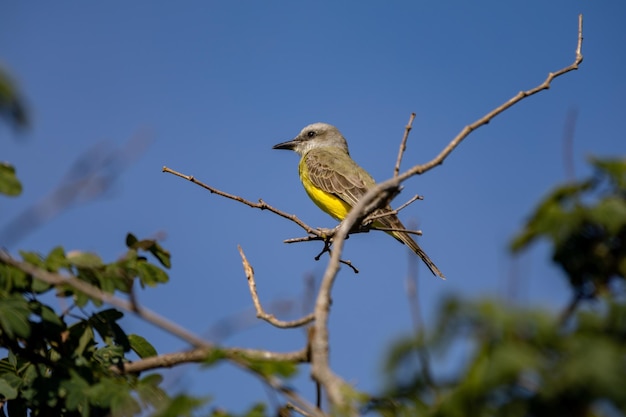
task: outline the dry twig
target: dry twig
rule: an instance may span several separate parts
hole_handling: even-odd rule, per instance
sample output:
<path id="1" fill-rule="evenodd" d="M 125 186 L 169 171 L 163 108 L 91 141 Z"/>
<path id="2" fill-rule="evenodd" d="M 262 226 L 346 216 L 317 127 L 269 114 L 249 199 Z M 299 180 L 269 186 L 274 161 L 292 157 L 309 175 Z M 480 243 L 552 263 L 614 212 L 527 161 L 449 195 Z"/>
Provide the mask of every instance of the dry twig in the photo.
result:
<path id="1" fill-rule="evenodd" d="M 398 154 L 396 162 L 394 169 L 394 177 L 398 176 L 403 155 L 406 149 L 406 145 L 411 128 L 412 130 L 412 125 L 416 115 L 415 113 L 411 113 L 410 118 L 405 128 L 405 132 L 400 145 Z"/>
<path id="2" fill-rule="evenodd" d="M 331 292 L 339 267 L 339 261 L 345 240 L 352 227 L 376 209 L 384 206 L 387 200 L 398 188 L 403 181 L 415 175 L 419 175 L 441 164 L 448 155 L 473 131 L 479 127 L 486 124 L 496 116 L 520 101 L 550 87 L 551 81 L 555 78 L 576 69 L 583 60 L 582 52 L 582 15 L 579 15 L 578 36 L 575 60 L 572 64 L 554 73 L 550 73 L 544 82 L 531 90 L 523 91 L 475 122 L 467 126 L 432 160 L 424 164 L 414 166 L 402 174 L 381 183 L 369 190 L 352 209 L 340 225 L 334 237 L 334 249 L 323 277 L 315 307 L 315 315 L 314 330 L 311 342 L 311 371 L 313 378 L 323 386 L 327 393 L 330 403 L 341 410 L 346 410 L 352 415 L 357 415 L 354 406 L 348 403 L 344 392 L 347 387 L 347 383 L 333 372 L 329 365 L 329 345 L 328 322 L 331 300 Z"/>
<path id="3" fill-rule="evenodd" d="M 215 194 L 244 204 L 252 208 L 256 208 L 262 210 L 267 210 L 294 222 L 311 235 L 324 239 L 325 237 L 319 230 L 310 227 L 294 215 L 285 212 L 275 208 L 266 203 L 261 199 L 256 203 L 235 195 L 224 192 L 208 185 L 198 180 L 193 176 L 183 174 L 164 166 L 161 172 L 166 172 L 187 180 Z"/>
<path id="4" fill-rule="evenodd" d="M 314 321 L 314 315 L 311 313 L 299 319 L 290 321 L 283 321 L 278 319 L 273 315 L 264 311 L 258 296 L 253 269 L 249 263 L 240 245 L 238 248 L 242 261 L 245 274 L 246 275 L 251 295 L 256 311 L 256 316 L 279 328 L 289 328 L 300 327 Z"/>

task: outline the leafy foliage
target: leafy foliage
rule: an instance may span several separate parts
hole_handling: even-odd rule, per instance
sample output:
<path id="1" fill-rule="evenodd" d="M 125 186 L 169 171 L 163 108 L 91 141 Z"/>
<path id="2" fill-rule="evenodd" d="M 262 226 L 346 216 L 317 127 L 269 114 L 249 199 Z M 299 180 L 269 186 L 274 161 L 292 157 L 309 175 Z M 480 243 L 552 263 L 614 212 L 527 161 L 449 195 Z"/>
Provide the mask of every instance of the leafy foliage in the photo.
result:
<path id="1" fill-rule="evenodd" d="M 541 202 L 523 229 L 513 241 L 511 247 L 513 251 L 519 251 L 526 248 L 537 239 L 546 238 L 552 242 L 554 261 L 561 266 L 566 273 L 575 292 L 582 297 L 589 297 L 608 290 L 611 280 L 617 278 L 622 280 L 626 278 L 626 159 L 592 159 L 591 163 L 595 170 L 594 175 L 587 179 L 558 187 Z"/>
<path id="2" fill-rule="evenodd" d="M 7 402 L 9 416 L 29 415 L 34 416 L 54 415 L 61 416 L 136 415 L 146 406 L 156 409 L 172 407 L 180 403 L 183 410 L 189 403 L 182 398 L 170 400 L 159 387 L 161 379 L 158 375 L 143 376 L 116 373 L 116 367 L 130 359 L 126 356 L 133 350 L 142 358 L 157 355 L 155 348 L 142 336 L 125 333 L 119 323 L 124 313 L 115 309 L 100 309 L 102 302 L 68 286 L 55 288 L 7 264 L 0 264 L 0 345 L 6 349 L 8 355 L 0 361 L 0 399 Z M 65 272 L 106 292 L 130 294 L 134 281 L 151 286 L 167 282 L 167 274 L 159 266 L 150 263 L 141 253 L 150 252 L 162 266 L 170 266 L 169 253 L 156 242 L 149 240 L 139 240 L 129 234 L 127 238 L 128 250 L 122 259 L 106 264 L 95 254 L 76 252 L 67 253 L 58 246 L 45 256 L 30 252 L 22 252 L 22 259 L 39 268 L 55 273 Z M 60 313 L 42 301 L 50 295 L 68 299 L 71 307 Z M 86 308 L 95 309 L 89 314 Z"/>
<path id="3" fill-rule="evenodd" d="M 17 128 L 25 128 L 28 124 L 28 117 L 25 104 L 13 81 L 7 72 L 0 67 L 0 117 L 5 117 L 8 122 Z"/>
<path id="4" fill-rule="evenodd" d="M 520 309 L 492 301 L 473 302 L 451 299 L 443 303 L 437 322 L 426 336 L 404 338 L 393 345 L 386 364 L 387 389 L 379 398 L 370 399 L 365 408 L 385 416 L 410 415 L 449 416 L 577 416 L 626 415 L 626 301 L 621 286 L 611 285 L 613 280 L 623 280 L 626 276 L 626 159 L 592 159 L 595 174 L 589 179 L 558 187 L 542 201 L 512 244 L 513 251 L 523 250 L 538 238 L 548 239 L 552 244 L 554 261 L 566 272 L 575 295 L 573 307 L 579 306 L 582 299 L 594 298 L 590 308 L 580 310 L 571 318 L 572 305 L 561 315 L 536 309 Z M 452 372 L 433 371 L 453 358 L 459 362 Z M 438 353 L 431 365 L 430 352 Z"/>
<path id="5" fill-rule="evenodd" d="M 444 303 L 433 331 L 426 339 L 407 338 L 395 344 L 386 366 L 386 372 L 389 376 L 389 388 L 382 398 L 369 404 L 382 415 L 483 416 L 580 416 L 605 415 L 600 411 L 610 409 L 622 416 L 626 413 L 626 346 L 626 303 L 605 299 L 604 309 L 596 311 L 582 311 L 577 315 L 574 328 L 564 330 L 553 315 L 547 312 L 512 308 L 492 301 L 471 302 L 449 299 Z M 465 351 L 466 362 L 450 375 L 427 376 L 417 355 L 423 348 L 436 353 L 440 363 L 450 359 L 455 349 Z"/>
<path id="6" fill-rule="evenodd" d="M 18 179 L 15 172 L 15 168 L 11 165 L 5 162 L 0 162 L 0 193 L 9 196 L 16 196 L 20 195 L 22 191 L 22 187 L 21 183 Z"/>

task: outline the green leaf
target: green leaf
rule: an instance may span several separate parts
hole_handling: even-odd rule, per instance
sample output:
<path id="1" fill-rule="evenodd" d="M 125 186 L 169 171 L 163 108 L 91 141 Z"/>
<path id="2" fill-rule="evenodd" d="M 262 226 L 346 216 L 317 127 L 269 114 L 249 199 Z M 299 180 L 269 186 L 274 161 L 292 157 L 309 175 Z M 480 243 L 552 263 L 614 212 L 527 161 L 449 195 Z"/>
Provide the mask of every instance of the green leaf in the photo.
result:
<path id="1" fill-rule="evenodd" d="M 4 162 L 0 162 L 0 194 L 4 194 L 10 196 L 19 196 L 22 192 L 22 186 L 20 182 L 17 178 L 15 174 L 15 168 L 11 165 Z"/>
<path id="2" fill-rule="evenodd" d="M 128 248 L 133 248 L 134 246 L 138 241 L 138 240 L 133 234 L 129 233 L 128 233 L 126 237 L 126 244 Z"/>
<path id="3" fill-rule="evenodd" d="M 590 161 L 596 168 L 608 175 L 611 180 L 619 189 L 626 190 L 626 159 L 622 158 L 610 158 L 602 159 L 591 157 Z"/>
<path id="4" fill-rule="evenodd" d="M 70 410 L 78 410 L 82 416 L 86 417 L 90 415 L 90 408 L 89 399 L 87 395 L 89 391 L 90 387 L 89 383 L 85 380 L 74 370 L 70 369 L 70 380 L 63 380 L 60 385 L 60 393 L 62 397 L 65 397 L 65 401 L 66 407 Z"/>
<path id="5" fill-rule="evenodd" d="M 93 328 L 89 326 L 87 321 L 82 321 L 70 327 L 70 336 L 72 340 L 78 342 L 74 351 L 74 355 L 79 356 L 83 356 L 85 352 L 92 347 L 96 345 Z"/>
<path id="6" fill-rule="evenodd" d="M 109 367 L 115 365 L 119 365 L 124 362 L 124 350 L 122 346 L 116 345 L 107 345 L 107 346 L 97 349 L 93 357 L 105 367 Z"/>
<path id="7" fill-rule="evenodd" d="M 110 378 L 106 378 L 101 380 L 98 384 L 92 385 L 89 390 L 88 395 L 91 404 L 99 407 L 111 409 L 111 415 L 116 416 L 127 416 L 134 415 L 140 412 L 141 410 L 135 399 L 132 396 L 130 388 L 123 380 Z"/>
<path id="8" fill-rule="evenodd" d="M 55 311 L 47 305 L 39 304 L 38 313 L 42 319 L 43 323 L 47 326 L 53 326 L 55 331 L 60 331 L 65 329 L 65 324 L 60 316 L 59 317 Z"/>
<path id="9" fill-rule="evenodd" d="M 165 404 L 152 415 L 154 417 L 168 417 L 172 416 L 183 417 L 190 417 L 194 415 L 194 410 L 203 405 L 208 400 L 191 397 L 184 395 L 178 395 Z"/>
<path id="10" fill-rule="evenodd" d="M 169 277 L 163 270 L 156 266 L 147 262 L 143 261 L 139 261 L 137 264 L 137 273 L 140 279 L 141 283 L 149 286 L 153 287 L 160 283 L 165 283 L 169 281 Z"/>
<path id="11" fill-rule="evenodd" d="M 144 251 L 149 251 L 164 267 L 169 268 L 171 267 L 171 257 L 170 253 L 161 246 L 156 240 L 150 239 L 138 240 L 133 234 L 128 234 L 126 239 L 126 243 L 129 248 L 137 250 L 140 249 Z"/>
<path id="12" fill-rule="evenodd" d="M 7 373 L 15 373 L 16 371 L 15 365 L 9 361 L 9 357 L 7 357 L 0 360 L 0 374 Z"/>
<path id="13" fill-rule="evenodd" d="M 297 373 L 297 366 L 293 362 L 287 361 L 270 361 L 256 360 L 247 359 L 248 366 L 255 371 L 265 376 L 271 376 L 276 375 L 287 378 L 293 376 Z"/>
<path id="14" fill-rule="evenodd" d="M 150 246 L 149 250 L 159 261 L 163 266 L 167 268 L 171 268 L 171 256 L 170 252 L 164 249 L 157 241 L 153 241 L 154 245 Z"/>
<path id="15" fill-rule="evenodd" d="M 127 336 L 130 343 L 131 348 L 141 359 L 149 357 L 157 356 L 157 351 L 146 339 L 141 336 L 135 334 L 131 334 Z"/>
<path id="16" fill-rule="evenodd" d="M 4 373 L 0 375 L 0 399 L 9 400 L 17 398 L 19 389 L 22 381 L 18 376 L 12 373 Z"/>
<path id="17" fill-rule="evenodd" d="M 31 314 L 28 304 L 28 302 L 18 295 L 10 295 L 10 296 L 3 298 L 0 303 L 0 330 L 5 333 L 6 333 L 9 338 L 13 339 L 17 337 L 28 338 L 31 332 L 31 323 L 28 321 Z"/>
<path id="18" fill-rule="evenodd" d="M 167 400 L 168 396 L 158 385 L 163 381 L 163 377 L 159 374 L 150 374 L 140 380 L 139 381 L 135 389 L 143 404 L 148 404 L 155 408 L 159 407 Z"/>
<path id="19" fill-rule="evenodd" d="M 72 264 L 80 268 L 95 268 L 103 266 L 103 262 L 99 256 L 95 254 L 87 252 L 76 251 L 72 251 L 67 254 L 67 260 Z"/>
<path id="20" fill-rule="evenodd" d="M 589 209 L 589 214 L 592 221 L 602 225 L 607 229 L 610 234 L 617 234 L 622 228 L 626 227 L 626 202 L 624 199 L 617 197 L 608 197 L 598 202 L 594 207 Z"/>
<path id="21" fill-rule="evenodd" d="M 117 344 L 122 347 L 124 351 L 130 350 L 130 344 L 127 336 L 121 327 L 115 322 L 123 317 L 123 313 L 115 309 L 107 309 L 95 314 L 90 317 L 89 322 L 105 341 L 109 344 L 111 339 Z"/>
<path id="22" fill-rule="evenodd" d="M 30 286 L 31 281 L 27 274 L 20 270 L 12 266 L 4 264 L 0 264 L 0 289 L 3 289 L 8 292 L 12 292 L 14 289 L 21 290 L 27 290 Z"/>
<path id="23" fill-rule="evenodd" d="M 63 268 L 67 268 L 70 264 L 67 259 L 63 247 L 59 246 L 53 248 L 47 256 L 44 261 L 45 268 L 50 271 L 56 272 Z"/>

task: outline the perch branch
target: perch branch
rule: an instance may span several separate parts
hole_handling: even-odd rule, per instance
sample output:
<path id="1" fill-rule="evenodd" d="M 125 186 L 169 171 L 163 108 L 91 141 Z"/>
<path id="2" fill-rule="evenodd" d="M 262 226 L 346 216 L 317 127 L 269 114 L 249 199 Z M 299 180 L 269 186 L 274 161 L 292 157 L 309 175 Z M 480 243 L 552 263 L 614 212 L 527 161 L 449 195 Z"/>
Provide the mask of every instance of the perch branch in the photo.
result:
<path id="1" fill-rule="evenodd" d="M 467 126 L 431 161 L 421 165 L 416 165 L 405 172 L 379 184 L 372 188 L 363 196 L 340 225 L 334 237 L 334 249 L 331 254 L 329 262 L 323 277 L 314 310 L 316 319 L 313 325 L 314 329 L 311 341 L 311 373 L 313 378 L 323 386 L 327 393 L 331 405 L 352 415 L 356 415 L 354 404 L 347 403 L 347 399 L 344 393 L 347 383 L 333 372 L 329 365 L 329 341 L 328 324 L 331 301 L 331 292 L 339 267 L 339 262 L 345 240 L 352 227 L 377 208 L 384 206 L 387 199 L 396 192 L 401 182 L 415 175 L 419 175 L 441 164 L 444 160 L 472 131 L 486 124 L 496 116 L 520 101 L 550 87 L 550 83 L 553 79 L 571 71 L 576 70 L 583 59 L 582 52 L 582 15 L 579 15 L 578 37 L 575 60 L 572 64 L 554 73 L 550 73 L 544 82 L 531 90 L 523 91 L 475 122 Z"/>
<path id="2" fill-rule="evenodd" d="M 294 215 L 285 212 L 275 208 L 266 203 L 261 199 L 256 203 L 235 195 L 224 192 L 208 185 L 198 180 L 193 176 L 183 174 L 164 166 L 161 172 L 166 172 L 187 180 L 209 191 L 214 194 L 242 203 L 252 208 L 256 208 L 262 210 L 267 210 L 274 213 L 295 223 L 298 225 L 308 233 L 319 237 L 323 239 L 324 237 L 320 231 L 309 226 Z"/>

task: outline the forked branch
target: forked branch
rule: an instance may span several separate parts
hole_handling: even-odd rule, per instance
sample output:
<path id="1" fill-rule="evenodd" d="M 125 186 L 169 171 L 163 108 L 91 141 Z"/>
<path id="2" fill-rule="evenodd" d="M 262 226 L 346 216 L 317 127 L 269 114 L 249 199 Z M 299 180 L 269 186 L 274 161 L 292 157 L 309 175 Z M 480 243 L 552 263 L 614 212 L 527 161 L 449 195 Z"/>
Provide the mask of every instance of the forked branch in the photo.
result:
<path id="1" fill-rule="evenodd" d="M 556 78 L 571 71 L 576 70 L 583 60 L 582 50 L 583 32 L 583 18 L 580 14 L 578 24 L 578 34 L 575 58 L 572 64 L 558 71 L 549 73 L 545 81 L 532 89 L 520 92 L 512 98 L 473 123 L 467 126 L 432 160 L 424 164 L 416 165 L 403 173 L 377 185 L 368 191 L 352 209 L 340 225 L 334 237 L 334 247 L 320 286 L 314 310 L 316 319 L 313 325 L 314 329 L 311 344 L 311 371 L 313 378 L 323 386 L 327 393 L 329 401 L 333 407 L 343 411 L 347 414 L 356 415 L 356 409 L 343 393 L 349 388 L 348 384 L 331 370 L 329 363 L 329 343 L 328 324 L 331 301 L 331 291 L 339 269 L 339 262 L 345 240 L 350 230 L 364 218 L 377 209 L 384 206 L 390 194 L 397 190 L 400 184 L 405 180 L 415 175 L 421 174 L 441 164 L 448 155 L 473 131 L 486 124 L 495 117 L 520 101 L 550 87 L 551 82 Z"/>
<path id="2" fill-rule="evenodd" d="M 279 328 L 290 328 L 299 327 L 308 324 L 314 320 L 314 315 L 311 313 L 299 319 L 290 321 L 283 321 L 278 319 L 273 315 L 264 311 L 258 296 L 254 276 L 254 272 L 252 267 L 248 261 L 240 245 L 238 248 L 242 261 L 244 270 L 248 283 L 251 295 L 256 311 L 256 316 Z"/>

